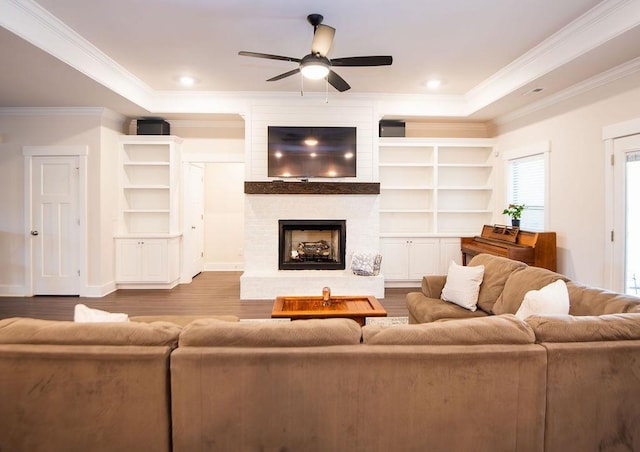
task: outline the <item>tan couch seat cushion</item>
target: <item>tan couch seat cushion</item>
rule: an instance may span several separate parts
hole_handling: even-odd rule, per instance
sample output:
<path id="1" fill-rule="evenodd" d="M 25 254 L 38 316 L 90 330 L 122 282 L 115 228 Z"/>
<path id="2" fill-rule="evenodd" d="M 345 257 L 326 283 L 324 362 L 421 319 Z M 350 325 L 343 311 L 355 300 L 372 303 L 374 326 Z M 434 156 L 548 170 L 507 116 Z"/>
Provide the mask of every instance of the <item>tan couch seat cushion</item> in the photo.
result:
<path id="1" fill-rule="evenodd" d="M 151 324 L 126 322 L 110 323 L 79 323 L 68 321 L 56 321 L 26 318 L 10 318 L 0 320 L 0 344 L 37 344 L 60 345 L 111 345 L 174 346 L 177 342 L 180 331 L 180 327 L 174 324 L 158 322 Z"/>
<path id="2" fill-rule="evenodd" d="M 193 322 L 186 326 L 180 335 L 179 342 L 179 347 L 192 346 L 259 347 L 303 347 L 359 344 L 361 337 L 361 329 L 358 323 L 350 319 L 321 319 L 299 320 L 290 322 L 240 323 L 234 323 L 211 319 L 201 319 Z"/>
<path id="3" fill-rule="evenodd" d="M 503 291 L 506 282 L 513 272 L 523 269 L 528 266 L 525 263 L 501 257 L 494 256 L 487 254 L 480 254 L 473 257 L 468 265 L 473 266 L 483 265 L 485 267 L 484 276 L 480 289 L 477 302 L 478 308 L 488 313 L 492 312 L 494 305 Z"/>
<path id="4" fill-rule="evenodd" d="M 456 319 L 465 318 L 484 317 L 489 314 L 481 310 L 471 311 L 452 303 L 446 302 L 438 298 L 439 299 L 425 297 L 421 292 L 412 292 L 407 294 L 406 299 L 406 305 L 412 316 L 420 323 L 432 322 L 441 319 L 458 318 Z"/>
<path id="5" fill-rule="evenodd" d="M 531 344 L 535 342 L 535 336 L 531 328 L 525 323 L 519 320 L 513 315 L 503 315 L 486 317 L 409 325 L 384 326 L 378 325 L 367 325 L 362 328 L 363 343 L 373 345 L 474 345 L 497 344 Z"/>
<path id="6" fill-rule="evenodd" d="M 640 340 L 640 314 L 610 314 L 599 316 L 577 316 L 565 315 L 543 316 L 532 316 L 527 318 L 526 323 L 534 330 L 537 342 L 583 342 L 629 340 Z"/>
<path id="7" fill-rule="evenodd" d="M 519 308 L 527 292 L 531 290 L 538 290 L 560 279 L 568 281 L 567 277 L 543 268 L 528 266 L 510 275 L 506 282 L 502 293 L 493 307 L 493 313 L 498 315 L 503 314 L 515 314 Z"/>

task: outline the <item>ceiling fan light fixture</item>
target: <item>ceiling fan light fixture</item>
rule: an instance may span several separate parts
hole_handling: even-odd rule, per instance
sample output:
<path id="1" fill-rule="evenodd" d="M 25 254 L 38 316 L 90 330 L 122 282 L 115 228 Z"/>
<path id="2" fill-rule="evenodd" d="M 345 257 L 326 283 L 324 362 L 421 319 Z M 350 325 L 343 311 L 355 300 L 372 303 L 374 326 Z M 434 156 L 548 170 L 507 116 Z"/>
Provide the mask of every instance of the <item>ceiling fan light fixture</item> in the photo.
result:
<path id="1" fill-rule="evenodd" d="M 317 80 L 321 79 L 327 76 L 329 72 L 329 67 L 325 64 L 321 62 L 312 62 L 303 65 L 300 67 L 303 76 L 308 79 Z"/>

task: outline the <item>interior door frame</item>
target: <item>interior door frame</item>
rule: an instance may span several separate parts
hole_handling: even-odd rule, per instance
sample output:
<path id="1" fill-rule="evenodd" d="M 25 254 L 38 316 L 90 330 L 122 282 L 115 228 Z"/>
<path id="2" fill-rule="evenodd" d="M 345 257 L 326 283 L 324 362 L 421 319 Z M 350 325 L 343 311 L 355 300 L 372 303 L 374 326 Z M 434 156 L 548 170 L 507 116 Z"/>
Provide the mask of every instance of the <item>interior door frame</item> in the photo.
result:
<path id="1" fill-rule="evenodd" d="M 603 127 L 602 136 L 605 147 L 604 159 L 605 175 L 605 221 L 604 240 L 605 245 L 604 256 L 604 273 L 603 278 L 604 288 L 622 293 L 625 293 L 625 225 L 620 223 L 619 204 L 617 207 L 615 202 L 623 202 L 620 186 L 624 181 L 617 180 L 616 175 L 618 166 L 625 163 L 620 161 L 615 161 L 615 140 L 623 137 L 640 134 L 640 117 Z"/>
<path id="2" fill-rule="evenodd" d="M 78 196 L 78 212 L 80 221 L 79 230 L 79 235 L 76 248 L 78 266 L 80 273 L 79 296 L 88 296 L 87 263 L 87 164 L 89 149 L 88 145 L 53 145 L 51 146 L 23 146 L 22 151 L 24 158 L 24 205 L 25 265 L 24 277 L 25 285 L 25 296 L 34 296 L 33 271 L 33 248 L 32 241 L 28 240 L 32 226 L 32 186 L 33 180 L 32 167 L 33 157 L 78 157 L 79 167 Z"/>

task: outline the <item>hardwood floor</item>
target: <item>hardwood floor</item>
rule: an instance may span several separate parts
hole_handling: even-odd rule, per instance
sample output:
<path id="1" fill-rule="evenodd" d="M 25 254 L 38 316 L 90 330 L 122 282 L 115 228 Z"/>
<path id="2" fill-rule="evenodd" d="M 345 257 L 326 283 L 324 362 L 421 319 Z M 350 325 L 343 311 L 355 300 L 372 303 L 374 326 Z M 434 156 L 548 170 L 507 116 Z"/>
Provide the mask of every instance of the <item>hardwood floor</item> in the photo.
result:
<path id="1" fill-rule="evenodd" d="M 192 284 L 182 284 L 170 290 L 119 290 L 101 298 L 44 296 L 28 297 L 0 297 L 0 318 L 17 317 L 26 317 L 55 320 L 73 320 L 74 305 L 81 303 L 90 307 L 112 312 L 122 312 L 132 316 L 137 315 L 188 314 L 235 315 L 241 318 L 270 318 L 273 300 L 240 300 L 240 284 L 239 279 L 242 272 L 204 272 L 194 278 Z M 405 294 L 419 289 L 413 288 L 394 288 L 385 290 L 385 298 L 380 300 L 390 316 L 408 316 L 405 305 Z"/>

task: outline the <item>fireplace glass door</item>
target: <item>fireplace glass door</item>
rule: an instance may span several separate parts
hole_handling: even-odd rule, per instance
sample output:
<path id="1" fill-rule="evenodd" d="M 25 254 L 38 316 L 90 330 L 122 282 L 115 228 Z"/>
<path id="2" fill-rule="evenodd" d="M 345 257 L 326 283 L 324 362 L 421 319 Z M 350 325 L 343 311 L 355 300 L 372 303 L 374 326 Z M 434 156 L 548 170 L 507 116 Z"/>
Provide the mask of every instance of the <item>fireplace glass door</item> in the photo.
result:
<path id="1" fill-rule="evenodd" d="M 279 220 L 279 270 L 345 270 L 346 220 Z"/>

